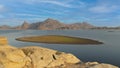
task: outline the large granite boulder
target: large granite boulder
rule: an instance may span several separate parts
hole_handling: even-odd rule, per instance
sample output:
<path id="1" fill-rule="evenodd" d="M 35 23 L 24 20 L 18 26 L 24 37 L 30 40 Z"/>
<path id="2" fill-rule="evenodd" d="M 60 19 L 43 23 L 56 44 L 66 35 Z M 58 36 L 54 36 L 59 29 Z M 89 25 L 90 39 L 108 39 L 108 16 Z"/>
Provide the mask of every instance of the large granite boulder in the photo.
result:
<path id="1" fill-rule="evenodd" d="M 37 68 L 52 67 L 63 65 L 66 63 L 79 63 L 80 61 L 80 60 L 71 54 L 67 53 L 69 54 L 62 52 L 60 52 L 50 49 L 39 47 L 23 47 L 25 48 L 21 48 L 25 54 L 29 57 L 30 57 L 31 61 L 31 63 L 32 67 Z"/>
<path id="2" fill-rule="evenodd" d="M 19 49 L 8 45 L 7 38 L 3 37 L 0 37 L 0 68 L 24 68 L 28 66 L 29 66 L 30 62 L 31 62 L 30 58 L 25 55 L 23 51 Z"/>
<path id="3" fill-rule="evenodd" d="M 7 46 L 2 47 L 4 46 L 0 46 L 0 68 L 24 68 L 28 66 L 31 66 L 29 65 L 31 61 L 29 57 L 26 56 L 22 50 L 12 47 L 5 45 Z"/>

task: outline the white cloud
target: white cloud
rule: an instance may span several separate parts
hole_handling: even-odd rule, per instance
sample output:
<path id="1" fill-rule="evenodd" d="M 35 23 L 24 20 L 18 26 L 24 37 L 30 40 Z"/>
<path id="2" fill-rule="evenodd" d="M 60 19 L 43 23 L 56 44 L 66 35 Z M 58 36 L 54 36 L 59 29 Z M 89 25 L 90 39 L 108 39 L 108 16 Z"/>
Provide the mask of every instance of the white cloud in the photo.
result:
<path id="1" fill-rule="evenodd" d="M 73 0 L 26 0 L 22 1 L 24 0 L 20 0 L 14 1 L 16 0 L 10 0 L 10 2 L 19 2 L 27 4 L 37 4 L 35 3 L 42 4 L 48 4 L 46 5 L 50 4 L 54 4 L 54 5 L 68 8 L 72 8 L 81 7 L 85 6 L 85 3 L 81 1 L 79 1 L 75 0 L 77 1 Z M 74 1 L 75 3 L 77 2 L 79 4 L 74 5 L 76 4 L 73 5 Z"/>
<path id="2" fill-rule="evenodd" d="M 2 15 L 0 15 L 0 18 L 4 18 L 4 16 Z"/>
<path id="3" fill-rule="evenodd" d="M 39 1 L 39 2 L 52 4 L 58 5 L 64 7 L 71 7 L 71 5 L 61 2 L 57 1 Z"/>
<path id="4" fill-rule="evenodd" d="M 67 3 L 68 1 L 69 0 L 65 1 L 52 0 L 27 0 L 23 1 L 20 2 L 22 2 L 30 4 L 37 3 L 43 3 L 52 4 L 64 7 L 69 7 L 67 8 L 73 7 L 71 5 Z"/>
<path id="5" fill-rule="evenodd" d="M 19 2 L 30 4 L 41 3 L 52 4 L 63 7 L 70 8 L 82 7 L 85 6 L 85 3 L 81 1 L 69 0 L 23 0 L 25 1 L 21 1 Z M 75 2 L 79 3 L 75 5 L 72 4 Z"/>
<path id="6" fill-rule="evenodd" d="M 0 19 L 1 21 L 0 22 L 10 22 L 8 23 L 12 22 L 10 23 L 14 22 L 18 22 L 22 21 L 22 20 L 15 18 L 2 18 Z"/>
<path id="7" fill-rule="evenodd" d="M 77 2 L 73 0 L 60 1 L 56 0 L 42 0 L 38 2 L 41 3 L 46 3 L 53 4 L 64 7 L 70 8 L 83 7 L 85 6 L 85 3 L 81 1 L 78 2 L 78 4 L 74 5 L 73 6 L 73 2 Z"/>
<path id="8" fill-rule="evenodd" d="M 88 6 L 88 4 L 84 2 L 80 1 L 78 1 L 78 4 L 74 7 L 81 8 L 86 8 L 84 7 Z"/>
<path id="9" fill-rule="evenodd" d="M 45 13 L 57 15 L 61 15 L 69 13 L 69 10 L 64 10 L 60 9 L 56 11 L 43 10 L 40 10 L 40 11 Z M 61 13 L 61 11 L 62 11 L 62 12 Z"/>
<path id="10" fill-rule="evenodd" d="M 1 5 L 0 3 L 0 12 L 5 10 L 5 9 L 4 5 Z"/>
<path id="11" fill-rule="evenodd" d="M 91 12 L 100 13 L 107 13 L 115 11 L 117 8 L 117 6 L 112 5 L 114 6 L 106 6 L 103 5 L 99 6 L 92 7 L 89 9 Z"/>
<path id="12" fill-rule="evenodd" d="M 120 15 L 117 15 L 113 18 L 119 20 L 120 20 Z"/>
<path id="13" fill-rule="evenodd" d="M 115 2 L 112 2 L 108 0 L 100 1 L 102 0 L 98 1 L 95 5 L 91 5 L 93 6 L 89 8 L 89 11 L 96 13 L 108 13 L 116 11 L 118 8 L 119 10 L 119 5 L 114 3 Z"/>
<path id="14" fill-rule="evenodd" d="M 24 20 L 22 20 L 14 18 L 0 18 L 0 23 L 1 21 L 0 25 L 8 25 L 9 23 L 10 26 L 14 26 L 22 24 Z"/>
<path id="15" fill-rule="evenodd" d="M 32 17 L 30 16 L 40 17 L 40 15 L 31 14 L 19 13 L 17 14 L 13 14 L 11 15 L 20 16 L 29 16 Z"/>

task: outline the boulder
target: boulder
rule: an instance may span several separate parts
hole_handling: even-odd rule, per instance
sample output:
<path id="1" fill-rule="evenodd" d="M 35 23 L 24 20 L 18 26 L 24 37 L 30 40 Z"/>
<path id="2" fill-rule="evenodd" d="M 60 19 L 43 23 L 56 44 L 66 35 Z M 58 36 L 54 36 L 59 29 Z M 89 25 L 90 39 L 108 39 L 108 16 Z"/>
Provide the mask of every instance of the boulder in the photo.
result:
<path id="1" fill-rule="evenodd" d="M 31 61 L 30 58 L 25 55 L 23 51 L 15 47 L 13 47 L 9 45 L 8 44 L 7 38 L 5 37 L 0 37 L 0 68 L 24 68 L 28 66 L 31 66 L 29 65 Z"/>
<path id="2" fill-rule="evenodd" d="M 14 47 L 12 47 L 5 45 L 7 46 L 0 47 L 0 68 L 24 68 L 31 65 L 29 65 L 31 61 L 29 58 L 29 57 L 26 56 L 23 51 Z"/>
<path id="3" fill-rule="evenodd" d="M 89 65 L 96 65 L 100 63 L 96 62 L 87 62 L 84 64 Z"/>
<path id="4" fill-rule="evenodd" d="M 88 68 L 119 68 L 119 67 L 108 64 L 100 63 L 102 64 L 98 64 L 90 67 Z"/>
<path id="5" fill-rule="evenodd" d="M 25 54 L 29 57 L 30 57 L 31 61 L 32 59 L 31 63 L 32 67 L 35 68 L 40 68 L 49 67 L 53 67 L 62 65 L 66 63 L 76 63 L 80 62 L 80 60 L 74 56 L 74 55 L 61 52 L 59 52 L 55 50 L 45 48 L 39 47 L 23 47 L 25 48 L 21 48 Z"/>

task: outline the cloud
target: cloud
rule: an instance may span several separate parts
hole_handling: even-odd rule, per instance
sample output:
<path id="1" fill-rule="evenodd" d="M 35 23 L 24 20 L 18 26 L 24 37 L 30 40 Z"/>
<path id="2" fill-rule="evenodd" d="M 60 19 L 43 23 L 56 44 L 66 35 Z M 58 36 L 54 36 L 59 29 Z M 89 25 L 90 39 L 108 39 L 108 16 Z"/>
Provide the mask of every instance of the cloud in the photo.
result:
<path id="1" fill-rule="evenodd" d="M 47 3 L 56 5 L 68 8 L 77 8 L 80 7 L 78 8 L 83 7 L 85 6 L 85 3 L 81 1 L 79 1 L 76 3 L 76 1 L 72 0 L 61 1 L 55 0 L 45 0 L 41 1 L 38 2 L 42 3 Z M 75 2 L 76 4 L 74 4 Z"/>
<path id="2" fill-rule="evenodd" d="M 17 16 L 22 16 L 27 17 L 25 16 L 30 17 L 42 17 L 40 15 L 30 14 L 20 13 L 16 13 L 18 14 L 11 14 Z"/>
<path id="3" fill-rule="evenodd" d="M 34 18 L 0 18 L 0 23 L 1 21 L 0 25 L 7 25 L 14 26 L 21 25 L 25 20 L 31 23 L 34 22 L 43 21 L 45 19 L 42 17 L 40 18 L 38 17 Z"/>
<path id="4" fill-rule="evenodd" d="M 20 2 L 30 4 L 37 4 L 35 3 L 44 4 L 48 4 L 46 5 L 51 4 L 63 7 L 70 8 L 75 8 L 79 6 L 80 7 L 81 7 L 85 6 L 84 2 L 76 0 L 77 1 L 71 0 L 26 0 L 22 1 L 18 1 Z M 78 4 L 73 4 L 76 3 Z"/>
<path id="5" fill-rule="evenodd" d="M 69 0 L 64 1 L 52 0 L 27 0 L 23 1 L 20 1 L 28 4 L 40 3 L 53 4 L 59 6 L 70 8 L 73 7 L 71 5 L 67 3 L 68 1 Z"/>
<path id="6" fill-rule="evenodd" d="M 5 10 L 5 6 L 0 4 L 0 12 Z"/>
<path id="7" fill-rule="evenodd" d="M 0 18 L 4 18 L 4 16 L 2 15 L 0 15 Z"/>
<path id="8" fill-rule="evenodd" d="M 101 5 L 99 6 L 92 7 L 89 9 L 91 12 L 98 13 L 107 13 L 115 11 L 117 8 L 117 6 L 113 5 L 111 6 Z"/>
<path id="9" fill-rule="evenodd" d="M 45 3 L 54 4 L 59 6 L 66 7 L 70 8 L 72 6 L 70 5 L 62 2 L 56 1 L 40 1 L 38 2 Z"/>
<path id="10" fill-rule="evenodd" d="M 110 13 L 115 11 L 118 10 L 120 5 L 118 4 L 120 4 L 118 0 L 115 1 L 111 0 L 107 0 L 101 1 L 103 0 L 99 0 L 97 1 L 89 7 L 89 11 L 93 12 L 94 13 Z"/>
<path id="11" fill-rule="evenodd" d="M 24 20 L 22 20 L 15 18 L 0 18 L 0 23 L 1 21 L 0 25 L 7 25 L 14 26 L 22 24 Z"/>
<path id="12" fill-rule="evenodd" d="M 44 9 L 46 10 L 39 10 L 42 12 L 47 14 L 60 15 L 64 15 L 70 12 L 71 11 L 67 10 L 59 9 L 60 10 L 56 9 L 51 11 Z M 62 12 L 61 13 L 61 11 L 62 11 Z"/>
<path id="13" fill-rule="evenodd" d="M 120 20 L 120 13 L 118 16 L 117 14 L 114 18 L 114 20 Z"/>

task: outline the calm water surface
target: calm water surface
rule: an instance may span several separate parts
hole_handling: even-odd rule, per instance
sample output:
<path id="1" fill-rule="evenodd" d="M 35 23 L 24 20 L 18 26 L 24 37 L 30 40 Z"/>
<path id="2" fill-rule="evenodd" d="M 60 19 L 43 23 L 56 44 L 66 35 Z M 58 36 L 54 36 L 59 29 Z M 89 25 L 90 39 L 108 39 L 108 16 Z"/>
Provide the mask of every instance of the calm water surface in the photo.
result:
<path id="1" fill-rule="evenodd" d="M 6 36 L 8 38 L 9 42 L 9 44 L 17 47 L 30 46 L 34 45 L 37 46 L 45 47 L 58 50 L 61 51 L 72 53 L 82 60 L 83 61 L 98 61 L 98 62 L 114 64 L 115 65 L 120 66 L 120 31 L 109 32 L 106 30 L 66 30 L 62 31 L 58 30 L 49 31 L 33 30 L 0 30 L 0 36 Z M 62 35 L 78 37 L 87 38 L 97 40 L 104 42 L 104 44 L 100 45 L 72 45 L 74 44 L 70 45 L 54 44 L 37 43 L 33 43 L 27 42 L 16 41 L 15 38 L 26 36 L 34 36 L 37 35 Z"/>

